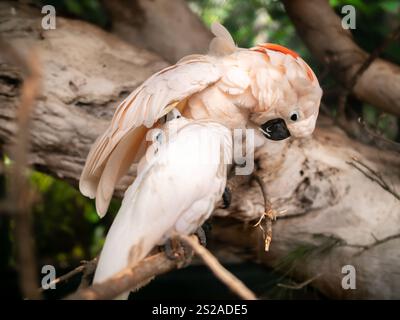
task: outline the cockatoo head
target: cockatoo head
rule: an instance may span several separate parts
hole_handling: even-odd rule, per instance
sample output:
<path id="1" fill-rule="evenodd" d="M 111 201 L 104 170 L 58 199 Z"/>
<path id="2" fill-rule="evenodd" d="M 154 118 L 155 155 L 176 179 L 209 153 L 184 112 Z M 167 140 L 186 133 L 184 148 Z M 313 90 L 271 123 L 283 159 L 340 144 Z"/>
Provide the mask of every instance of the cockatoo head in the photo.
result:
<path id="1" fill-rule="evenodd" d="M 261 130 L 266 137 L 273 140 L 281 140 L 291 136 L 298 138 L 305 137 L 311 135 L 314 130 L 318 114 L 322 91 L 318 81 L 314 73 L 311 69 L 299 55 L 291 50 L 276 44 L 262 44 L 250 49 L 259 55 L 261 53 L 263 67 L 260 67 L 256 72 L 258 88 L 259 105 L 250 118 L 261 127 Z"/>

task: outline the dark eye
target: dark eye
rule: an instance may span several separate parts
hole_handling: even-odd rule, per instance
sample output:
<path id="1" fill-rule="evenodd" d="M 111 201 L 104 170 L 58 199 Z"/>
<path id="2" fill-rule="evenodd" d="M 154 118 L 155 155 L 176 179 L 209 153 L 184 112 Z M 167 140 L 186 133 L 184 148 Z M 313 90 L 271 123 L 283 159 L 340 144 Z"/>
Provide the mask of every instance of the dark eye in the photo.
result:
<path id="1" fill-rule="evenodd" d="M 299 118 L 299 113 L 296 111 L 292 111 L 294 112 L 291 112 L 290 116 L 290 120 L 294 121 L 294 122 L 298 120 Z"/>

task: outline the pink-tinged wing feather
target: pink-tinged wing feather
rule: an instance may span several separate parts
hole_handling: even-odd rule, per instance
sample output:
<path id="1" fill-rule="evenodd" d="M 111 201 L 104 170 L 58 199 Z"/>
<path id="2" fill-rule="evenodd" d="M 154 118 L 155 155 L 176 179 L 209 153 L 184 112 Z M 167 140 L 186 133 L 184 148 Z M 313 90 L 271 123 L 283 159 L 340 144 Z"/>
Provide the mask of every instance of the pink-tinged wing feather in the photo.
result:
<path id="1" fill-rule="evenodd" d="M 80 189 L 83 194 L 91 198 L 97 197 L 96 204 L 100 217 L 105 214 L 116 183 L 126 172 L 134 159 L 148 129 L 180 102 L 193 94 L 202 90 L 219 80 L 221 76 L 219 68 L 206 57 L 197 55 L 190 60 L 185 60 L 164 69 L 152 76 L 134 91 L 118 106 L 110 125 L 102 136 L 97 139 L 89 153 L 80 181 Z M 119 154 L 113 154 L 116 150 Z"/>

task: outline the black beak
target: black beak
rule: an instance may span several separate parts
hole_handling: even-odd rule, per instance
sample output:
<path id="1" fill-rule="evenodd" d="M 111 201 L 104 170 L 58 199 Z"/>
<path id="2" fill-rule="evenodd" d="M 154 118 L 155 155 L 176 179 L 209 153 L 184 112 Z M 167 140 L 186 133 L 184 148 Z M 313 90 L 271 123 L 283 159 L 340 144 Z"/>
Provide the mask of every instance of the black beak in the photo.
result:
<path id="1" fill-rule="evenodd" d="M 286 138 L 290 137 L 290 133 L 288 129 L 284 120 L 280 118 L 276 118 L 268 121 L 265 123 L 261 125 L 262 132 L 266 138 L 277 141 L 280 140 L 286 139 Z"/>

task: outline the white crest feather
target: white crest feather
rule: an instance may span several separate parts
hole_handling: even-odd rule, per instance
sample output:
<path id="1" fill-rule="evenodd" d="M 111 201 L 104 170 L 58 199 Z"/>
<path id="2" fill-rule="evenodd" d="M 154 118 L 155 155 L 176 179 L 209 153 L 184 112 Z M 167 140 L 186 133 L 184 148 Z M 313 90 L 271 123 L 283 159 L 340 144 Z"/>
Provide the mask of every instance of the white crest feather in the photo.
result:
<path id="1" fill-rule="evenodd" d="M 232 37 L 226 28 L 219 23 L 215 21 L 211 26 L 211 30 L 215 37 L 211 42 L 209 48 L 209 54 L 220 56 L 232 54 L 236 50 L 236 46 Z"/>

